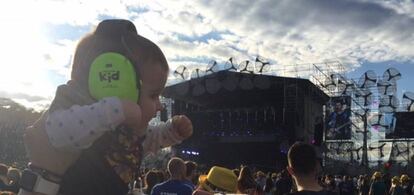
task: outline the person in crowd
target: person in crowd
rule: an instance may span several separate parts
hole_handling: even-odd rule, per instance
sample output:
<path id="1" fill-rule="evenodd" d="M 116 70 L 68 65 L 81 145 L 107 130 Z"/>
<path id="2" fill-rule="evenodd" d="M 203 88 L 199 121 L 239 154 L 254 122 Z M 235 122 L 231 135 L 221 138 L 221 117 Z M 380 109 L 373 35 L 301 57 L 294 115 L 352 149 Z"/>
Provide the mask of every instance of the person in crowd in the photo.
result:
<path id="1" fill-rule="evenodd" d="M 386 185 L 382 180 L 382 175 L 381 173 L 377 171 L 378 172 L 374 172 L 371 178 L 371 184 L 369 192 L 369 195 L 386 195 L 387 193 L 387 189 Z"/>
<path id="2" fill-rule="evenodd" d="M 134 176 L 139 170 L 141 160 L 147 154 L 178 143 L 192 135 L 192 123 L 186 116 L 174 116 L 171 122 L 156 127 L 148 126 L 149 122 L 161 108 L 159 97 L 165 85 L 168 73 L 168 64 L 162 52 L 158 46 L 149 40 L 137 34 L 136 28 L 132 22 L 125 20 L 103 20 L 92 33 L 86 36 L 79 42 L 75 52 L 72 69 L 71 80 L 65 85 L 59 86 L 54 99 L 48 111 L 26 131 L 24 138 L 27 152 L 31 161 L 31 171 L 48 172 L 49 180 L 60 186 L 59 190 L 61 194 L 126 194 L 129 190 L 129 183 L 133 182 Z M 22 194 L 33 194 L 21 189 Z M 126 77 L 130 79 L 119 80 Z"/>
<path id="3" fill-rule="evenodd" d="M 14 182 L 10 180 L 9 173 L 8 173 L 10 168 L 7 165 L 0 163 L 0 195 L 15 195 L 16 193 L 16 189 L 14 186 Z"/>
<path id="4" fill-rule="evenodd" d="M 262 194 L 263 192 L 263 188 L 260 187 L 260 185 L 258 185 L 254 178 L 250 168 L 248 166 L 244 166 L 241 170 L 238 178 L 237 187 L 237 192 L 243 194 Z"/>
<path id="5" fill-rule="evenodd" d="M 271 173 L 267 173 L 269 174 L 267 175 L 265 185 L 263 189 L 264 193 L 264 195 L 273 195 L 275 192 L 275 188 L 274 184 L 272 180 Z"/>
<path id="6" fill-rule="evenodd" d="M 293 185 L 292 180 L 287 171 L 286 170 L 282 170 L 279 174 L 278 180 L 277 178 L 275 185 L 276 189 L 276 195 L 283 195 L 288 193 L 291 192 L 292 186 Z"/>
<path id="7" fill-rule="evenodd" d="M 153 170 L 149 170 L 145 175 L 145 181 L 144 179 L 145 186 L 143 190 L 144 193 L 146 194 L 150 194 L 154 186 L 159 183 L 158 180 L 157 172 Z"/>
<path id="8" fill-rule="evenodd" d="M 360 176 L 357 183 L 358 187 L 357 186 L 358 191 L 358 195 L 368 195 L 370 187 L 369 177 L 366 175 L 360 175 Z"/>
<path id="9" fill-rule="evenodd" d="M 335 191 L 338 191 L 339 193 L 339 187 L 342 182 L 342 177 L 339 175 L 335 175 L 334 179 L 335 181 Z"/>
<path id="10" fill-rule="evenodd" d="M 195 162 L 191 161 L 185 161 L 186 169 L 186 176 L 184 182 L 193 189 L 195 189 L 196 185 L 195 187 L 194 181 L 193 183 L 195 176 L 196 178 L 196 174 L 197 164 Z"/>
<path id="11" fill-rule="evenodd" d="M 400 178 L 397 176 L 393 176 L 395 177 L 392 177 L 391 181 L 391 185 L 389 193 L 389 195 L 405 195 L 403 188 L 400 185 Z"/>
<path id="12" fill-rule="evenodd" d="M 156 172 L 158 180 L 158 183 L 164 182 L 165 181 L 167 177 L 166 178 L 166 174 L 163 170 L 160 170 L 156 171 Z"/>
<path id="13" fill-rule="evenodd" d="M 266 177 L 265 173 L 261 171 L 257 171 L 256 174 L 256 178 L 255 180 L 257 184 L 258 184 L 261 189 L 263 189 L 265 185 L 266 181 Z"/>
<path id="14" fill-rule="evenodd" d="M 212 195 L 216 193 L 224 194 L 227 193 L 236 193 L 237 189 L 237 177 L 232 170 L 222 167 L 217 166 L 213 166 L 209 171 L 207 175 L 200 175 L 199 178 L 199 184 L 196 189 L 193 193 L 193 195 Z"/>
<path id="15" fill-rule="evenodd" d="M 326 175 L 325 180 L 325 182 L 324 182 L 326 186 L 324 187 L 328 190 L 331 191 L 335 191 L 336 189 L 336 184 L 335 180 L 332 175 Z"/>
<path id="16" fill-rule="evenodd" d="M 20 170 L 16 168 L 11 167 L 8 169 L 7 176 L 9 181 L 8 186 L 8 190 L 17 194 L 20 188 L 19 183 L 21 175 L 21 171 Z"/>
<path id="17" fill-rule="evenodd" d="M 321 167 L 319 161 L 315 148 L 311 145 L 306 143 L 301 142 L 297 142 L 291 146 L 288 152 L 288 165 L 287 169 L 292 176 L 296 184 L 297 188 L 297 192 L 293 192 L 289 194 L 300 195 L 310 194 L 319 195 L 334 194 L 333 192 L 327 191 L 320 186 L 318 182 L 317 175 Z"/>
<path id="18" fill-rule="evenodd" d="M 403 189 L 405 193 L 405 195 L 412 195 L 411 188 L 412 190 L 412 184 L 408 175 L 406 174 L 402 174 L 400 178 L 400 184 Z"/>
<path id="19" fill-rule="evenodd" d="M 352 180 L 350 176 L 349 175 L 345 175 L 343 178 L 343 179 L 339 186 L 339 194 L 342 195 L 353 194 L 353 193 L 355 189 L 354 190 L 354 185 Z"/>
<path id="20" fill-rule="evenodd" d="M 0 191 L 4 190 L 7 186 L 8 182 L 9 183 L 7 175 L 8 171 L 8 166 L 4 164 L 1 164 L 0 162 Z"/>
<path id="21" fill-rule="evenodd" d="M 152 191 L 151 190 L 151 195 L 167 195 L 165 194 L 172 195 L 191 195 L 193 192 L 193 188 L 192 188 L 185 183 L 184 180 L 186 176 L 186 167 L 185 163 L 182 159 L 175 157 L 168 162 L 168 172 L 170 176 L 170 178 L 166 181 L 162 183 L 155 185 Z"/>

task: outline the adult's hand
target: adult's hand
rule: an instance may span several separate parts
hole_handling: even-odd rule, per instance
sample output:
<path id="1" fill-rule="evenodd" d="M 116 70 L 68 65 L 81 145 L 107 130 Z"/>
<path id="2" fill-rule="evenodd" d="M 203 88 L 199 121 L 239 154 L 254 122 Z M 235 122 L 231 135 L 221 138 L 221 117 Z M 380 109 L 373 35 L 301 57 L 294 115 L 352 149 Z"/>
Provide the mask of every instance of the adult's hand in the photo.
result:
<path id="1" fill-rule="evenodd" d="M 24 135 L 24 141 L 27 153 L 32 165 L 33 165 L 39 168 L 44 169 L 61 176 L 65 173 L 68 168 L 79 158 L 81 152 L 75 152 L 59 151 L 54 148 L 49 141 L 49 139 L 45 129 L 45 119 L 46 117 L 45 114 L 31 126 L 28 127 Z M 59 182 L 60 177 L 55 179 Z"/>

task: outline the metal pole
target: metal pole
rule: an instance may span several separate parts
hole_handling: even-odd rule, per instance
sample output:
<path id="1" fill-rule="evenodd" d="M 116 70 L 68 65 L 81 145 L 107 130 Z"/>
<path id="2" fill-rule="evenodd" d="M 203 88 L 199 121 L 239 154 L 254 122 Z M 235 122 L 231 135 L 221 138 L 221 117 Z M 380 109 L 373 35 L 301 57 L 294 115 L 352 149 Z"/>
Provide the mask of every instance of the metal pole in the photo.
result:
<path id="1" fill-rule="evenodd" d="M 364 125 L 363 138 L 363 146 L 362 150 L 363 150 L 362 158 L 362 162 L 361 162 L 365 169 L 366 172 L 368 169 L 368 154 L 367 137 L 368 131 L 367 110 L 363 116 Z"/>

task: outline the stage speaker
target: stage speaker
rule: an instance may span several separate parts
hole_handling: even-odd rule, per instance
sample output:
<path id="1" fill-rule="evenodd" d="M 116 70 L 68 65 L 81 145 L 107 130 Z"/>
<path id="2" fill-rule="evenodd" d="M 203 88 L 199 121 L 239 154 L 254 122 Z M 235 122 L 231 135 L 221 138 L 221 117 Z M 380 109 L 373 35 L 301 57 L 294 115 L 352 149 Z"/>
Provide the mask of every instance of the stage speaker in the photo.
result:
<path id="1" fill-rule="evenodd" d="M 393 137 L 396 138 L 414 138 L 414 112 L 396 112 L 395 114 L 396 120 L 396 124 Z"/>

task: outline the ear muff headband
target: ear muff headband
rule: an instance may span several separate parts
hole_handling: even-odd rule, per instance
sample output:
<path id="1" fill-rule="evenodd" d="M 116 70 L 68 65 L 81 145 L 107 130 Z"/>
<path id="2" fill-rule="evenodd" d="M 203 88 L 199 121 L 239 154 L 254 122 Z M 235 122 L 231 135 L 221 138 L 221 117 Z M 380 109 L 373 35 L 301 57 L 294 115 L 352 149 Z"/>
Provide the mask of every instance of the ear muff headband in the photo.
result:
<path id="1" fill-rule="evenodd" d="M 133 64 L 126 57 L 121 54 L 113 52 L 107 52 L 98 56 L 92 63 L 90 68 L 88 80 L 89 90 L 92 97 L 98 100 L 107 97 L 118 97 L 122 99 L 126 99 L 130 100 L 134 102 L 138 102 L 140 85 L 140 81 L 137 75 Z"/>

